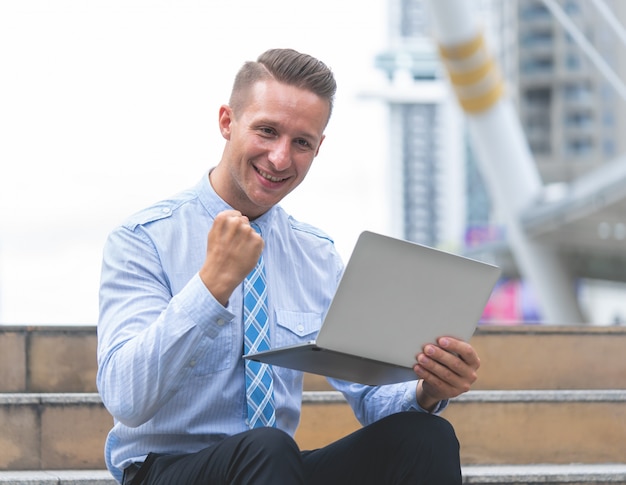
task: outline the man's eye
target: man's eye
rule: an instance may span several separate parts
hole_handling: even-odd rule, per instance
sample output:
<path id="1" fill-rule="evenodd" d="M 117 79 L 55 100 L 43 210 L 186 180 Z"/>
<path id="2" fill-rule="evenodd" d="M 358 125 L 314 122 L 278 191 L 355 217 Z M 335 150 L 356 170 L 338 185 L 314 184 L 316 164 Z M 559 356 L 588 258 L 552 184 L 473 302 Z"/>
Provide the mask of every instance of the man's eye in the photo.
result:
<path id="1" fill-rule="evenodd" d="M 295 141 L 299 146 L 304 147 L 309 147 L 310 145 L 308 141 L 303 139 L 299 139 Z"/>
<path id="2" fill-rule="evenodd" d="M 263 134 L 272 135 L 274 134 L 274 130 L 271 128 L 265 127 L 261 127 L 260 130 Z"/>

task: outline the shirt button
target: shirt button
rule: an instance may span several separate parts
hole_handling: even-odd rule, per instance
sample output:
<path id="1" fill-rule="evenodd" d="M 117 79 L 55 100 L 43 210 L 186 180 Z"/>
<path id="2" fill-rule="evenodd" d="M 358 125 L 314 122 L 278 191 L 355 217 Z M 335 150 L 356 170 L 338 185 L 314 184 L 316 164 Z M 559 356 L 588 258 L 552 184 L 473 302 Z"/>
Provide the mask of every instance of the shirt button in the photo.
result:
<path id="1" fill-rule="evenodd" d="M 196 363 L 196 360 L 191 360 L 189 363 L 189 367 L 193 367 L 191 368 L 195 367 Z"/>
<path id="2" fill-rule="evenodd" d="M 297 328 L 298 332 L 302 333 L 304 330 L 304 326 L 302 325 L 298 325 Z"/>
<path id="3" fill-rule="evenodd" d="M 225 320 L 222 318 L 218 318 L 216 322 L 218 324 L 216 325 L 223 326 L 225 324 Z"/>
<path id="4" fill-rule="evenodd" d="M 169 213 L 170 213 L 171 209 L 167 207 L 166 207 L 162 209 L 162 212 L 166 214 Z"/>

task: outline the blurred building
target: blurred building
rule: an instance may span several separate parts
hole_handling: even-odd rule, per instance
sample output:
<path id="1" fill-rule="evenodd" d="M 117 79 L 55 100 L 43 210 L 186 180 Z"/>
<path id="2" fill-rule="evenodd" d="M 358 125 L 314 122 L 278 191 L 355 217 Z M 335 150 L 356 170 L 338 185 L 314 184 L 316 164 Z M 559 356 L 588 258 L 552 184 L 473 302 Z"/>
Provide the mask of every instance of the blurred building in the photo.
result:
<path id="1" fill-rule="evenodd" d="M 571 181 L 626 151 L 626 140 L 623 136 L 626 111 L 623 102 L 605 77 L 599 71 L 570 34 L 540 0 L 518 0 L 518 99 L 520 116 L 531 148 L 545 183 Z M 565 0 L 557 3 L 580 32 L 593 46 L 602 59 L 623 79 L 626 59 L 626 49 L 593 2 L 582 0 Z M 626 4 L 622 1 L 604 2 L 618 21 L 626 21 Z"/>
<path id="2" fill-rule="evenodd" d="M 450 92 L 440 64 L 438 53 L 429 32 L 429 15 L 424 2 L 394 0 L 389 3 L 389 48 L 377 56 L 376 64 L 386 75 L 389 84 L 367 94 L 386 102 L 389 108 L 391 165 L 389 172 L 392 176 L 393 212 L 402 216 L 395 218 L 395 232 L 401 237 L 432 246 L 457 246 L 462 243 L 465 226 L 466 203 L 458 194 L 464 192 L 465 149 L 463 121 L 455 101 Z"/>
<path id="3" fill-rule="evenodd" d="M 585 304 L 590 308 L 603 292 L 595 290 L 593 281 L 626 282 L 626 247 L 626 190 L 614 186 L 626 176 L 626 161 L 618 159 L 626 150 L 625 101 L 580 45 L 581 35 L 619 79 L 626 79 L 626 47 L 618 29 L 608 27 L 611 20 L 617 25 L 626 22 L 626 1 L 553 0 L 569 26 L 540 0 L 475 0 L 487 42 L 506 80 L 507 95 L 512 98 L 545 188 L 536 205 L 521 215 L 530 234 L 559 247 L 581 289 L 581 298 L 594 294 Z M 376 57 L 376 66 L 386 74 L 388 85 L 369 94 L 389 104 L 391 165 L 397 217 L 397 233 L 410 240 L 439 247 L 492 252 L 505 271 L 504 287 L 509 298 L 525 301 L 525 305 L 500 304 L 495 306 L 518 309 L 517 318 L 540 319 L 533 307 L 532 290 L 518 280 L 519 270 L 507 249 L 506 236 L 485 189 L 465 133 L 463 117 L 448 86 L 432 36 L 428 6 L 424 0 L 389 0 L 388 37 L 390 46 Z"/>

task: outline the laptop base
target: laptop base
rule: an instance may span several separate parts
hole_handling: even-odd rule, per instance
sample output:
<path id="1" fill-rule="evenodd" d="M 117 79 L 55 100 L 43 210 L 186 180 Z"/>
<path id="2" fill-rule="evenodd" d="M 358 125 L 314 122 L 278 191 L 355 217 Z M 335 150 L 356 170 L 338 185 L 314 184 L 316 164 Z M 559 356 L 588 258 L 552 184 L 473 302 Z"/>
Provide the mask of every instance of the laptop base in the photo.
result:
<path id="1" fill-rule="evenodd" d="M 284 367 L 352 382 L 370 385 L 381 385 L 416 380 L 417 376 L 411 367 L 405 367 L 322 348 L 313 343 L 300 345 L 262 352 L 242 357 L 273 365 Z"/>

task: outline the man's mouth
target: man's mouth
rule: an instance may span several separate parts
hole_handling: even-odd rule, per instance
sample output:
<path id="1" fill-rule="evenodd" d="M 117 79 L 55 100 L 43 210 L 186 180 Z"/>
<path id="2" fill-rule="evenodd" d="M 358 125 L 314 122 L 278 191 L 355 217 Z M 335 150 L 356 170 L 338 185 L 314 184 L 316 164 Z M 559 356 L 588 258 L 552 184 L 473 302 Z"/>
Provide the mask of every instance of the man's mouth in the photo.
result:
<path id="1" fill-rule="evenodd" d="M 265 172 L 257 167 L 254 167 L 257 172 L 260 175 L 268 181 L 276 183 L 281 182 L 287 179 L 289 177 L 276 177 L 266 172 Z"/>

